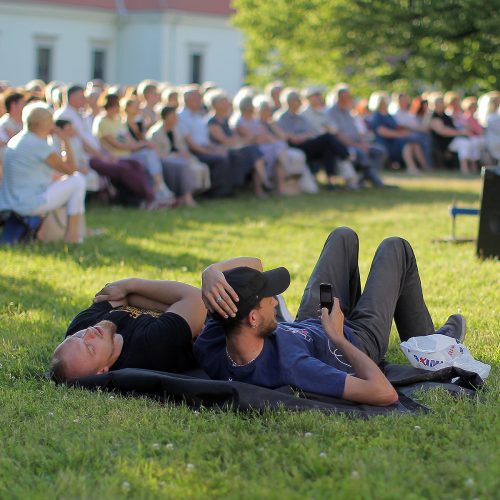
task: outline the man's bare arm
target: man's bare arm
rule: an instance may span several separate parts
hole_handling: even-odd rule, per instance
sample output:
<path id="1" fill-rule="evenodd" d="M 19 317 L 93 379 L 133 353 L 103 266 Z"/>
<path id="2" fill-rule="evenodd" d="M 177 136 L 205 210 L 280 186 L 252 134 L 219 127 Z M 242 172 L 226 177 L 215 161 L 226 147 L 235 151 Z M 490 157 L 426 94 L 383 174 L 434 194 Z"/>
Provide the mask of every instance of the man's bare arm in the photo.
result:
<path id="1" fill-rule="evenodd" d="M 130 305 L 138 307 L 154 309 L 162 308 L 161 310 L 175 313 L 183 317 L 190 326 L 193 336 L 199 335 L 203 326 L 206 315 L 206 310 L 203 303 L 200 290 L 190 285 L 174 281 L 154 280 L 149 280 L 134 278 L 129 278 L 108 284 L 96 294 L 94 302 L 107 301 L 113 302 L 127 299 Z"/>
<path id="2" fill-rule="evenodd" d="M 213 151 L 208 147 L 202 146 L 193 141 L 191 135 L 186 135 L 185 134 L 184 139 L 191 152 L 201 154 L 209 154 Z"/>
<path id="3" fill-rule="evenodd" d="M 347 375 L 343 395 L 344 399 L 356 402 L 382 406 L 393 404 L 399 399 L 396 391 L 373 360 L 348 341 L 343 333 L 344 317 L 339 305 L 339 299 L 335 298 L 334 305 L 330 314 L 326 308 L 322 308 L 322 323 L 328 336 L 342 352 L 355 371 L 355 376 Z"/>

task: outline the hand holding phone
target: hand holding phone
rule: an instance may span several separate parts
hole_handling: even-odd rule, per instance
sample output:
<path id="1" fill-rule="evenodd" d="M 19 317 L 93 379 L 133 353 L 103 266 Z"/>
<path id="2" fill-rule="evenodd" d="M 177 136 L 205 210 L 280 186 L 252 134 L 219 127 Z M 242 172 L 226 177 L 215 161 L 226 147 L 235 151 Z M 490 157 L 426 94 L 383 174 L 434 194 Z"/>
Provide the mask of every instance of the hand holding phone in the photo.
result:
<path id="1" fill-rule="evenodd" d="M 327 308 L 330 314 L 332 309 L 333 303 L 333 298 L 332 285 L 328 283 L 320 283 L 320 308 Z"/>

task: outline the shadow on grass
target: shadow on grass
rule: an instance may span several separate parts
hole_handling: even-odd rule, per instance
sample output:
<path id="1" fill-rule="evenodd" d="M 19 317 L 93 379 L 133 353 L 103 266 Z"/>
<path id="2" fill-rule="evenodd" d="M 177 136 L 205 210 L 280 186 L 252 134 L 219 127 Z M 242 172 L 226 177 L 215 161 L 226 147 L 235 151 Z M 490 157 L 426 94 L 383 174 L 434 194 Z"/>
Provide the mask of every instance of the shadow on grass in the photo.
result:
<path id="1" fill-rule="evenodd" d="M 175 245 L 176 238 L 179 233 L 193 232 L 189 239 L 195 249 L 207 239 L 206 234 L 208 230 L 214 239 L 247 238 L 249 225 L 272 223 L 281 220 L 294 231 L 304 225 L 290 220 L 295 215 L 315 217 L 326 210 L 335 210 L 344 213 L 358 212 L 362 210 L 378 210 L 391 209 L 401 205 L 449 204 L 455 197 L 461 204 L 478 205 L 478 193 L 454 189 L 411 188 L 396 190 L 368 190 L 361 192 L 321 192 L 317 195 L 304 195 L 287 198 L 271 198 L 263 202 L 244 194 L 235 200 L 223 200 L 204 203 L 196 210 L 181 209 L 168 211 L 146 212 L 130 209 L 99 207 L 88 216 L 94 227 L 110 228 L 108 235 L 88 239 L 82 246 L 72 246 L 65 248 L 63 256 L 71 259 L 83 269 L 113 265 L 122 261 L 132 265 L 187 270 L 201 270 L 213 261 L 198 257 L 195 253 L 185 252 L 187 241 L 183 240 L 182 252 L 167 253 L 146 248 L 139 240 L 163 241 L 170 246 Z M 16 253 L 25 255 L 52 256 L 61 250 L 63 243 L 43 244 L 16 247 Z M 443 217 L 447 217 L 447 212 L 443 210 Z M 198 238 L 200 230 L 205 233 Z"/>

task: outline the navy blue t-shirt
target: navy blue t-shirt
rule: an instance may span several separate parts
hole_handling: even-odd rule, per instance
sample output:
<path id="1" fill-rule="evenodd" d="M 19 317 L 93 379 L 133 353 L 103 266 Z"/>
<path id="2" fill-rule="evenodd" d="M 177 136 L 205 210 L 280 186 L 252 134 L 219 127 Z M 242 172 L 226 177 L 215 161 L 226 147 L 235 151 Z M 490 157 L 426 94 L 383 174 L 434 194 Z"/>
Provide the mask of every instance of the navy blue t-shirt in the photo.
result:
<path id="1" fill-rule="evenodd" d="M 201 366 L 212 379 L 240 381 L 274 389 L 288 384 L 304 391 L 341 398 L 343 394 L 347 374 L 354 374 L 353 370 L 341 353 L 327 336 L 319 319 L 308 319 L 300 322 L 279 323 L 275 331 L 265 339 L 263 349 L 256 359 L 243 366 L 234 365 L 229 359 L 226 352 L 226 339 L 223 328 L 214 320 L 209 320 L 194 345 L 193 350 L 195 357 Z M 359 347 L 358 340 L 350 328 L 344 326 L 344 332 L 347 339 L 354 345 Z"/>

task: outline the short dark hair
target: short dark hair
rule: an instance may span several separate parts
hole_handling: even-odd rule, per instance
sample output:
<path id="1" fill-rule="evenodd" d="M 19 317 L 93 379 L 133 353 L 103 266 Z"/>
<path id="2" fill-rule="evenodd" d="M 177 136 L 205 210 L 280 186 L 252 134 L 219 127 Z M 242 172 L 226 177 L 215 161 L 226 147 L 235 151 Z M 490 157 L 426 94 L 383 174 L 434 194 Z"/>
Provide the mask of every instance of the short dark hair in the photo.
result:
<path id="1" fill-rule="evenodd" d="M 176 107 L 168 105 L 165 105 L 161 110 L 160 115 L 162 120 L 163 120 L 169 115 L 173 113 L 176 113 Z"/>
<path id="2" fill-rule="evenodd" d="M 119 107 L 120 103 L 120 99 L 118 95 L 113 93 L 109 93 L 101 95 L 100 101 L 100 105 L 106 110 L 107 110 L 114 107 Z"/>
<path id="3" fill-rule="evenodd" d="M 74 94 L 80 91 L 83 92 L 84 90 L 83 86 L 79 85 L 72 85 L 68 87 L 66 91 L 66 98 L 69 102 L 70 97 Z"/>
<path id="4" fill-rule="evenodd" d="M 246 318 L 232 317 L 225 318 L 214 312 L 212 316 L 215 321 L 216 321 L 221 325 L 227 338 L 230 337 L 238 327 L 242 325 Z M 252 309 L 260 309 L 261 305 L 261 300 L 263 299 L 258 299 L 252 307 Z"/>
<path id="5" fill-rule="evenodd" d="M 23 99 L 24 99 L 24 95 L 18 92 L 12 92 L 7 94 L 4 98 L 4 104 L 7 111 L 8 112 L 10 112 L 11 106 L 16 103 Z"/>

